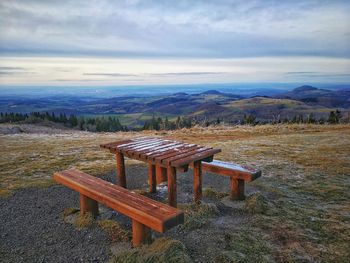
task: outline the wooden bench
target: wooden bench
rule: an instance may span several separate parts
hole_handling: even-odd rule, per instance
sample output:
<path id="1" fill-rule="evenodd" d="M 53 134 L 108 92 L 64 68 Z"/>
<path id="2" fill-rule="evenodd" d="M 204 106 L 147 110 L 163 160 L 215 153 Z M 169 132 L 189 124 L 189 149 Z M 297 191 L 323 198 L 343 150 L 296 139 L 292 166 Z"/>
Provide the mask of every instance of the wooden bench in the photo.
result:
<path id="1" fill-rule="evenodd" d="M 131 218 L 132 220 L 132 237 L 134 246 L 138 246 L 148 241 L 150 237 L 150 229 L 163 233 L 167 230 L 175 226 L 184 222 L 184 215 L 182 211 L 133 192 L 122 187 L 108 182 L 77 170 L 72 169 L 60 172 L 54 173 L 54 180 L 80 193 L 80 213 L 83 214 L 90 211 L 94 216 L 98 216 L 98 202 L 103 204 Z"/>
<path id="2" fill-rule="evenodd" d="M 203 171 L 214 173 L 221 175 L 228 176 L 230 177 L 230 195 L 232 200 L 245 200 L 244 188 L 245 190 L 245 182 L 250 182 L 260 177 L 262 172 L 253 168 L 216 160 L 211 161 L 210 163 L 206 162 L 202 162 L 201 166 Z"/>

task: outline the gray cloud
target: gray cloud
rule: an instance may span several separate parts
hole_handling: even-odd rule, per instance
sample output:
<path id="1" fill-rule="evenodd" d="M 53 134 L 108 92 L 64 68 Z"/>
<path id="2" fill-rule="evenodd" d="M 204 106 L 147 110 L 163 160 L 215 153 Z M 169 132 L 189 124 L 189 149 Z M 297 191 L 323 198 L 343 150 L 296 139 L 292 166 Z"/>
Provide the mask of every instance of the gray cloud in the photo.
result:
<path id="1" fill-rule="evenodd" d="M 306 72 L 288 72 L 284 74 L 287 76 L 289 76 L 295 78 L 316 78 L 320 79 L 325 78 L 346 78 L 350 77 L 350 73 L 331 73 L 317 72 L 309 71 L 311 72 L 304 71 Z"/>
<path id="2" fill-rule="evenodd" d="M 0 66 L 0 70 L 3 71 L 1 70 L 12 71 L 17 71 L 26 70 L 22 67 L 6 67 Z"/>
<path id="3" fill-rule="evenodd" d="M 18 75 L 25 74 L 35 74 L 35 73 L 22 67 L 12 67 L 0 66 L 0 76 Z"/>
<path id="4" fill-rule="evenodd" d="M 96 76 L 113 77 L 136 77 L 139 76 L 134 74 L 130 74 L 114 73 L 83 73 L 83 75 L 88 76 Z"/>
<path id="5" fill-rule="evenodd" d="M 168 73 L 158 73 L 148 74 L 146 75 L 155 76 L 165 76 L 163 77 L 170 76 L 188 76 L 205 75 L 216 75 L 225 74 L 225 72 L 170 72 Z"/>
<path id="6" fill-rule="evenodd" d="M 140 75 L 134 74 L 112 73 L 83 73 L 84 76 L 94 76 L 113 77 L 142 77 L 147 76 L 156 77 L 160 77 L 179 76 L 187 76 L 206 75 L 218 75 L 228 73 L 226 72 L 168 72 L 164 73 L 154 73 L 138 74 Z"/>
<path id="7" fill-rule="evenodd" d="M 0 2 L 0 54 L 75 55 L 129 57 L 243 57 L 266 56 L 317 56 L 350 57 L 350 49 L 348 44 L 350 40 L 350 1 L 344 1 L 235 1 L 224 0 L 216 1 L 120 1 L 104 0 L 91 2 L 82 0 L 72 1 L 33 1 L 5 0 Z"/>

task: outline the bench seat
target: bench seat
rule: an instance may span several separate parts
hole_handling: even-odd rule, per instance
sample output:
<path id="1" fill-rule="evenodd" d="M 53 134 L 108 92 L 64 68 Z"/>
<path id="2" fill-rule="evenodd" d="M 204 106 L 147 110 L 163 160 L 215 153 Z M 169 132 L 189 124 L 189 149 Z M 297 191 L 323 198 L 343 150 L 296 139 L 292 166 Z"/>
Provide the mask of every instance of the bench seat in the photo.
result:
<path id="1" fill-rule="evenodd" d="M 128 190 L 122 187 L 93 176 L 89 175 L 78 170 L 71 169 L 65 171 L 54 173 L 54 180 L 80 193 L 80 199 L 81 213 L 91 212 L 95 217 L 98 213 L 98 202 L 103 204 L 131 218 L 133 225 L 133 245 L 138 246 L 149 238 L 149 228 L 162 233 L 175 226 L 184 222 L 184 216 L 183 212 L 177 209 L 149 198 Z"/>
<path id="2" fill-rule="evenodd" d="M 227 162 L 216 160 L 211 161 L 213 162 L 202 162 L 201 166 L 203 171 L 205 171 L 221 175 L 230 177 L 230 187 L 231 191 L 230 192 L 231 199 L 236 200 L 244 200 L 245 198 L 244 190 L 245 186 L 245 182 L 250 182 L 255 180 L 261 176 L 261 171 L 250 167 L 244 166 L 239 165 Z"/>

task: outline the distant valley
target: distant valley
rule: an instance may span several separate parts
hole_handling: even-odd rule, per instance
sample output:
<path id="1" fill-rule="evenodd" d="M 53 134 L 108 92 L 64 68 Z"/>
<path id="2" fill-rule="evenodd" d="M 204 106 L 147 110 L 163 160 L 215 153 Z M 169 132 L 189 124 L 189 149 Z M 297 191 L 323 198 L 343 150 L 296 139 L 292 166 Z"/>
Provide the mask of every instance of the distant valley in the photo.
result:
<path id="1" fill-rule="evenodd" d="M 95 98 L 87 96 L 79 97 L 72 95 L 64 95 L 35 98 L 29 98 L 9 96 L 0 99 L 0 112 L 26 113 L 35 112 L 63 113 L 67 115 L 73 114 L 79 116 L 116 116 L 122 124 L 131 127 L 138 127 L 143 125 L 145 121 L 151 119 L 153 116 L 172 119 L 183 116 L 201 121 L 205 120 L 209 121 L 220 120 L 227 123 L 236 123 L 246 116 L 253 116 L 259 122 L 269 122 L 292 118 L 297 115 L 306 117 L 311 114 L 316 118 L 327 117 L 331 111 L 338 109 L 346 115 L 350 108 L 350 89 L 342 89 L 338 90 L 322 89 L 310 86 L 302 86 L 292 90 L 268 96 L 264 95 L 246 96 L 212 90 L 208 90 L 204 92 L 190 94 L 182 92 L 166 95 L 137 95 L 106 98 Z"/>

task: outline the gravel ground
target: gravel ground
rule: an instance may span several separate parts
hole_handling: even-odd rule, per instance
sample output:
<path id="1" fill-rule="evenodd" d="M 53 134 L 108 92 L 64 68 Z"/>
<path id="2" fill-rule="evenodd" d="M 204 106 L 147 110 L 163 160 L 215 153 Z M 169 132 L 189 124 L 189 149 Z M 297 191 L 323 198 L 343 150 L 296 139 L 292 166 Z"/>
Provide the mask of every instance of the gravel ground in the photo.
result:
<path id="1" fill-rule="evenodd" d="M 79 194 L 63 186 L 57 185 L 48 188 L 29 188 L 17 191 L 12 196 L 0 199 L 0 262 L 107 262 L 111 255 L 111 243 L 107 235 L 97 225 L 86 229 L 78 229 L 73 225 L 65 222 L 63 218 L 63 209 L 71 207 L 79 208 Z M 168 231 L 165 235 L 182 241 L 188 249 L 191 255 L 198 259 L 198 262 L 215 256 L 215 252 L 209 249 L 214 246 L 218 249 L 221 243 L 220 238 L 230 229 L 234 228 L 233 220 L 238 224 L 242 218 L 235 209 L 219 204 L 220 217 L 204 228 L 193 231 L 187 234 L 177 228 Z M 147 170 L 145 165 L 128 165 L 127 170 L 127 184 L 129 189 L 147 189 Z M 192 201 L 193 184 L 192 172 L 178 174 L 178 203 L 188 203 Z M 220 191 L 228 191 L 229 182 L 227 178 L 215 175 L 205 174 L 203 178 L 203 187 L 211 186 Z M 110 210 L 102 208 L 104 217 L 116 219 L 130 231 L 131 227 L 129 219 Z M 166 187 L 162 187 L 154 198 L 166 199 Z M 102 178 L 114 182 L 115 174 L 111 173 Z"/>

